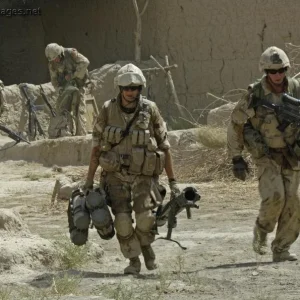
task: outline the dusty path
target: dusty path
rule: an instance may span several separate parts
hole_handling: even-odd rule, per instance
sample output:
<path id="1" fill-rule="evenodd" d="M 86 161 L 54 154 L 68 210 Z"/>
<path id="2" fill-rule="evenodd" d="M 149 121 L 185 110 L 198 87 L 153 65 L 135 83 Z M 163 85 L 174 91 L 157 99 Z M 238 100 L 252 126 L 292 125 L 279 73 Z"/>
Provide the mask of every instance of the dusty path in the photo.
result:
<path id="1" fill-rule="evenodd" d="M 68 271 L 68 276 L 80 276 L 78 294 L 83 297 L 68 296 L 43 298 L 33 297 L 31 299 L 165 299 L 300 299 L 300 272 L 298 262 L 289 262 L 277 264 L 271 263 L 271 252 L 263 257 L 256 257 L 251 249 L 252 229 L 258 207 L 258 194 L 255 182 L 250 181 L 245 184 L 235 183 L 229 185 L 221 182 L 206 183 L 197 185 L 202 197 L 199 210 L 193 210 L 193 220 L 187 220 L 183 211 L 178 219 L 178 225 L 173 234 L 173 238 L 189 248 L 183 252 L 176 244 L 162 240 L 155 241 L 154 246 L 160 269 L 150 272 L 143 267 L 140 277 L 122 276 L 123 270 L 127 263 L 120 253 L 116 238 L 110 241 L 100 240 L 95 230 L 91 230 L 90 241 L 97 243 L 104 249 L 104 257 L 77 269 Z M 16 162 L 9 161 L 0 163 L 0 204 L 2 208 L 14 208 L 18 210 L 32 233 L 48 239 L 55 239 L 63 233 L 68 233 L 65 212 L 66 202 L 61 203 L 57 209 L 51 210 L 49 206 L 56 172 L 37 164 L 30 164 L 22 161 Z M 12 270 L 3 271 L 0 275 L 0 300 L 21 299 L 5 297 L 4 291 L 8 289 L 18 289 L 25 286 L 36 291 L 41 291 L 53 284 L 52 276 L 57 274 L 62 276 L 63 272 L 54 271 L 49 269 L 29 270 L 20 265 Z M 300 255 L 300 249 L 298 241 L 291 249 Z M 164 226 L 160 231 L 161 237 L 167 233 Z"/>

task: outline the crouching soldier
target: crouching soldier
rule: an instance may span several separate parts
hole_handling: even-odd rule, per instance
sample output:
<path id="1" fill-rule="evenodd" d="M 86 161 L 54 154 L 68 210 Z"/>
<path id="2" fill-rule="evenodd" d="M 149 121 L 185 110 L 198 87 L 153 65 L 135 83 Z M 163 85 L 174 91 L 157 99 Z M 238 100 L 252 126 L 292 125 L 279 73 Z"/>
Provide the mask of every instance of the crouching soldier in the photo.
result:
<path id="1" fill-rule="evenodd" d="M 49 69 L 52 85 L 58 90 L 59 94 L 56 105 L 57 117 L 51 119 L 49 130 L 49 137 L 53 138 L 74 135 L 86 135 L 86 118 L 85 120 L 86 106 L 84 100 L 84 87 L 88 78 L 88 73 L 87 68 L 89 64 L 89 60 L 73 48 L 65 48 L 55 43 L 50 43 L 45 49 L 45 54 L 49 62 Z"/>

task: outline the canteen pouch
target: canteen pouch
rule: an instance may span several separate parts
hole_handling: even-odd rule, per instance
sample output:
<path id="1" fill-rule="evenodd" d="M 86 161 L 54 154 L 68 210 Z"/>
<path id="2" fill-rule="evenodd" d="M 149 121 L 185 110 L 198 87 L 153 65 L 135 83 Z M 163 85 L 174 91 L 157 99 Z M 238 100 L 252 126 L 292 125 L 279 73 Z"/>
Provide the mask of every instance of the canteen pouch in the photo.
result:
<path id="1" fill-rule="evenodd" d="M 104 151 L 100 153 L 99 163 L 100 165 L 103 169 L 104 170 L 108 172 L 119 172 L 120 170 L 120 161 L 119 154 L 113 151 Z"/>

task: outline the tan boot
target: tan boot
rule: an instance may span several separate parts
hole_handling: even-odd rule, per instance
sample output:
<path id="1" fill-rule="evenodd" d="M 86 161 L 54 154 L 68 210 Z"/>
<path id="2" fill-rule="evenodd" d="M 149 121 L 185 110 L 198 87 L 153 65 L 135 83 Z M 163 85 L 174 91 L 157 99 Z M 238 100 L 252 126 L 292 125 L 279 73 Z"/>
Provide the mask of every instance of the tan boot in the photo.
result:
<path id="1" fill-rule="evenodd" d="M 136 275 L 140 273 L 141 267 L 141 263 L 139 257 L 130 258 L 130 260 L 129 266 L 127 266 L 124 270 L 124 274 L 129 274 Z"/>
<path id="2" fill-rule="evenodd" d="M 157 268 L 157 266 L 155 262 L 155 254 L 151 246 L 152 245 L 146 245 L 148 246 L 143 246 L 141 247 L 143 256 L 144 256 L 144 259 L 146 267 L 149 270 L 153 270 Z"/>
<path id="3" fill-rule="evenodd" d="M 273 262 L 278 262 L 291 261 L 295 261 L 297 260 L 297 256 L 294 254 L 289 253 L 289 251 L 284 251 L 282 252 L 273 252 Z"/>
<path id="4" fill-rule="evenodd" d="M 262 255 L 263 255 L 267 253 L 267 233 L 262 231 L 261 229 L 256 226 L 254 228 L 253 235 L 254 233 L 253 241 L 252 246 L 253 244 L 253 249 L 257 254 Z"/>

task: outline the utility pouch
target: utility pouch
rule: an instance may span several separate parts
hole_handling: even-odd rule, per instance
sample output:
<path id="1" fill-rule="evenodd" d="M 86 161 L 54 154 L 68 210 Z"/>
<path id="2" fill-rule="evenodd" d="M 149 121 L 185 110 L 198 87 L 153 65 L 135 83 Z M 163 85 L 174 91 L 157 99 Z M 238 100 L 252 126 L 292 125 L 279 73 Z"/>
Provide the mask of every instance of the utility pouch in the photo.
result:
<path id="1" fill-rule="evenodd" d="M 157 161 L 156 153 L 154 152 L 146 151 L 145 154 L 145 158 L 143 166 L 142 173 L 143 175 L 152 176 L 154 171 L 156 167 L 156 159 Z"/>
<path id="2" fill-rule="evenodd" d="M 111 127 L 112 126 L 106 126 L 104 130 L 103 137 L 104 141 L 108 141 L 109 132 Z"/>
<path id="3" fill-rule="evenodd" d="M 116 128 L 115 133 L 115 143 L 117 143 L 118 144 L 121 140 L 121 128 Z"/>
<path id="4" fill-rule="evenodd" d="M 111 127 L 109 131 L 108 138 L 108 142 L 112 143 L 113 145 L 115 142 L 115 130 L 118 128 L 114 127 Z"/>
<path id="5" fill-rule="evenodd" d="M 136 146 L 138 144 L 138 140 L 139 132 L 138 130 L 133 130 L 132 133 L 132 146 Z"/>
<path id="6" fill-rule="evenodd" d="M 103 169 L 104 170 L 108 172 L 119 172 L 120 170 L 120 163 L 119 154 L 113 151 L 104 151 L 100 153 L 99 163 L 100 165 Z"/>
<path id="7" fill-rule="evenodd" d="M 146 146 L 149 142 L 150 138 L 150 131 L 149 130 L 145 130 L 144 132 L 145 136 L 144 143 Z"/>
<path id="8" fill-rule="evenodd" d="M 145 141 L 145 135 L 143 130 L 140 130 L 139 133 L 138 140 L 138 144 L 139 146 L 143 146 Z"/>
<path id="9" fill-rule="evenodd" d="M 145 153 L 144 148 L 134 147 L 132 148 L 132 152 L 130 164 L 128 171 L 128 173 L 135 174 L 141 174 L 142 166 L 144 161 Z"/>
<path id="10" fill-rule="evenodd" d="M 157 147 L 158 146 L 156 141 L 154 137 L 149 137 L 147 140 L 147 149 L 150 151 L 156 151 Z"/>
<path id="11" fill-rule="evenodd" d="M 165 152 L 160 150 L 158 150 L 154 153 L 156 153 L 156 164 L 154 172 L 154 175 L 161 175 L 165 167 Z"/>

